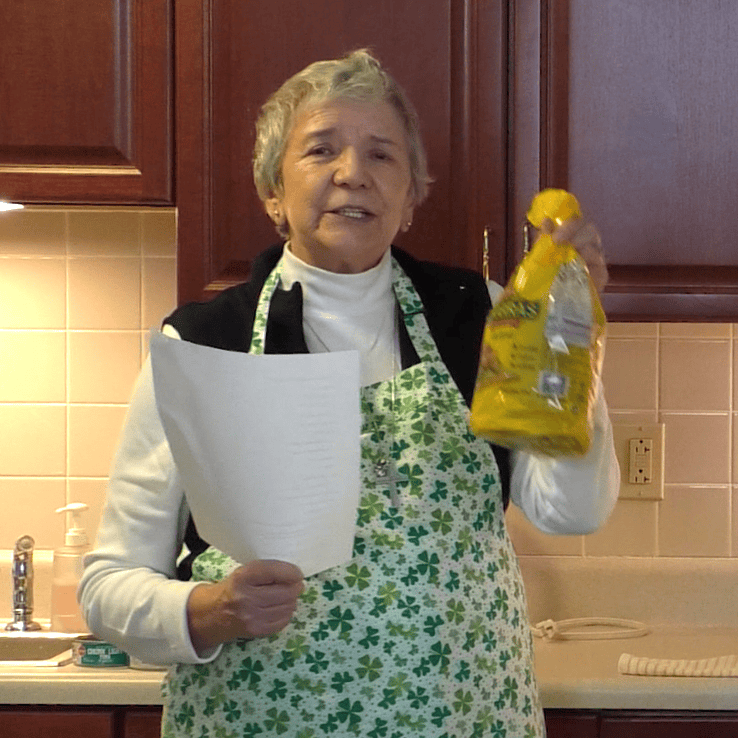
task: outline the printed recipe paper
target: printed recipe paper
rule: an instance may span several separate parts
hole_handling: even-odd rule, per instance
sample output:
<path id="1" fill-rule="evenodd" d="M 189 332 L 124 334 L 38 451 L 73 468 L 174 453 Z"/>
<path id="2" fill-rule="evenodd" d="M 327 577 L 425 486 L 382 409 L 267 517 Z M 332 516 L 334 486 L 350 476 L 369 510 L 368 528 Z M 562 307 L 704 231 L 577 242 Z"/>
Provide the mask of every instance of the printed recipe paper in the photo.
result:
<path id="1" fill-rule="evenodd" d="M 190 510 L 202 538 L 240 563 L 255 559 L 278 559 L 296 564 L 306 577 L 351 559 L 360 485 L 360 416 L 358 351 L 313 354 L 254 355 L 206 347 L 151 332 L 151 358 L 157 407 L 181 478 Z"/>

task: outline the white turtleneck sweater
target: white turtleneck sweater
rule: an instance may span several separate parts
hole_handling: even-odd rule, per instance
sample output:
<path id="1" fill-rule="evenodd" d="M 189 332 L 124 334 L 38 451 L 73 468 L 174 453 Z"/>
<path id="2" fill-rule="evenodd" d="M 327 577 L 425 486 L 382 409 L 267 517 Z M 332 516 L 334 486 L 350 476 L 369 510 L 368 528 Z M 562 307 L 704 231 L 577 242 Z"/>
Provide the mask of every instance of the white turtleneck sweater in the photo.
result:
<path id="1" fill-rule="evenodd" d="M 363 386 L 391 378 L 400 368 L 400 352 L 397 325 L 398 314 L 392 284 L 392 272 L 391 255 L 389 249 L 375 267 L 358 274 L 341 274 L 327 271 L 305 263 L 286 247 L 283 256 L 282 287 L 288 291 L 296 281 L 300 283 L 303 291 L 303 328 L 308 349 L 312 353 L 347 350 L 358 350 L 360 359 L 360 381 Z"/>
<path id="2" fill-rule="evenodd" d="M 190 592 L 199 583 L 176 581 L 176 561 L 181 552 L 189 511 L 156 406 L 150 361 L 146 361 L 134 391 L 109 480 L 108 496 L 99 527 L 95 549 L 87 556 L 79 594 L 87 622 L 93 632 L 149 663 L 203 663 L 215 657 L 220 649 L 199 655 L 192 647 L 187 627 L 186 606 Z M 389 251 L 375 268 L 358 275 L 335 274 L 310 266 L 286 251 L 282 284 L 287 289 L 298 280 L 302 286 L 305 336 L 309 351 L 359 349 L 362 385 L 392 377 L 399 367 L 397 311 L 393 292 Z M 546 459 L 523 453 L 513 454 L 511 499 L 541 531 L 556 534 L 588 533 L 598 527 L 612 510 L 619 488 L 619 472 L 612 448 L 612 433 L 602 392 L 599 388 L 591 450 L 582 458 Z M 164 333 L 178 338 L 172 326 L 165 326 Z"/>

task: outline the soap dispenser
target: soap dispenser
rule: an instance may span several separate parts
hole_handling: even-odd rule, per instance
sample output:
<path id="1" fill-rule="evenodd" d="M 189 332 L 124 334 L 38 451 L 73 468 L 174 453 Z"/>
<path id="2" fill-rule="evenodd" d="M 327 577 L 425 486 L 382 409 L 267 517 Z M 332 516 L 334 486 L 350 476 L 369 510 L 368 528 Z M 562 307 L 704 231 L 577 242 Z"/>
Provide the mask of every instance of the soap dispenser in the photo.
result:
<path id="1" fill-rule="evenodd" d="M 51 629 L 56 632 L 77 633 L 87 633 L 88 629 L 81 613 L 76 594 L 83 570 L 83 557 L 90 549 L 87 536 L 80 519 L 82 512 L 89 508 L 85 503 L 71 503 L 56 510 L 57 513 L 67 513 L 67 529 L 64 546 L 54 550 L 51 605 Z"/>

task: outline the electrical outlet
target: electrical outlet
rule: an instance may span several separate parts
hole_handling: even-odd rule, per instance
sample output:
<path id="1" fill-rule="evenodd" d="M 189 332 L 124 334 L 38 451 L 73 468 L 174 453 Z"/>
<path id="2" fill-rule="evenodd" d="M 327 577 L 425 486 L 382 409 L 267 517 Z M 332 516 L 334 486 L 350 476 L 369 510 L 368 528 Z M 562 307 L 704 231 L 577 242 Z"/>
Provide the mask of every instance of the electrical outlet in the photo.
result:
<path id="1" fill-rule="evenodd" d="M 628 480 L 629 484 L 650 484 L 652 481 L 652 474 L 653 450 L 654 442 L 652 438 L 647 437 L 629 438 L 629 457 Z"/>
<path id="2" fill-rule="evenodd" d="M 665 427 L 663 423 L 635 425 L 614 424 L 613 429 L 615 449 L 621 472 L 621 481 L 619 497 L 623 499 L 650 500 L 661 500 L 664 496 L 664 463 Z"/>

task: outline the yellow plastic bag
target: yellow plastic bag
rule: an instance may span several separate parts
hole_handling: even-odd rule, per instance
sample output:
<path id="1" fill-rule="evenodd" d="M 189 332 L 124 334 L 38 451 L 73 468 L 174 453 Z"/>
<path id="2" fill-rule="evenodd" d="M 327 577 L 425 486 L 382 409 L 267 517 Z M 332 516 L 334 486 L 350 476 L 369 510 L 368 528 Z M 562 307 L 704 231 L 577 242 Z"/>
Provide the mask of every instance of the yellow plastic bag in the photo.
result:
<path id="1" fill-rule="evenodd" d="M 598 294 L 583 260 L 571 244 L 555 244 L 549 235 L 542 234 L 517 267 L 500 299 L 489 313 L 483 336 L 477 382 L 471 409 L 470 426 L 475 434 L 502 446 L 551 456 L 584 454 L 590 447 L 596 379 L 601 371 L 605 317 Z M 562 190 L 544 190 L 535 197 L 528 213 L 530 223 L 540 229 L 545 217 L 558 224 L 580 216 L 579 204 L 574 196 Z"/>

